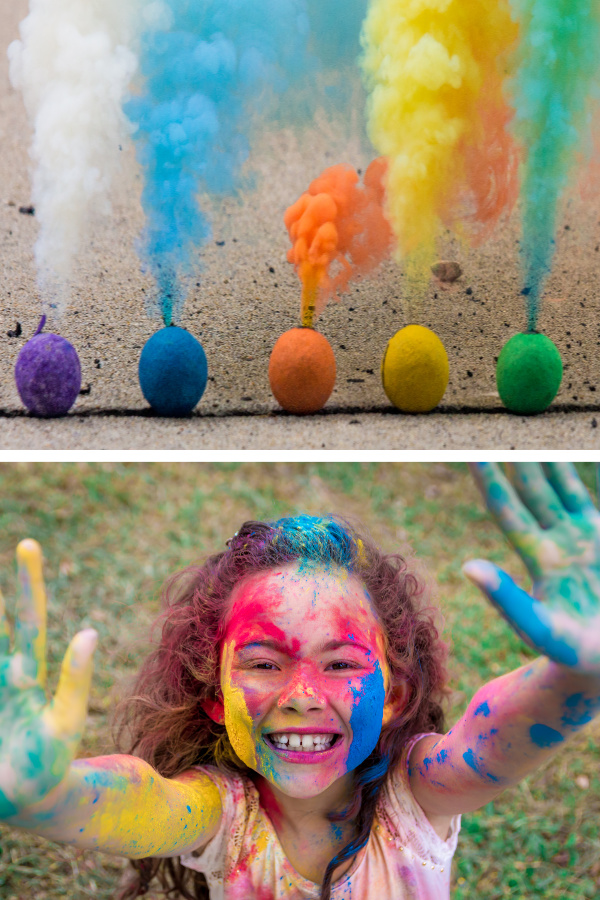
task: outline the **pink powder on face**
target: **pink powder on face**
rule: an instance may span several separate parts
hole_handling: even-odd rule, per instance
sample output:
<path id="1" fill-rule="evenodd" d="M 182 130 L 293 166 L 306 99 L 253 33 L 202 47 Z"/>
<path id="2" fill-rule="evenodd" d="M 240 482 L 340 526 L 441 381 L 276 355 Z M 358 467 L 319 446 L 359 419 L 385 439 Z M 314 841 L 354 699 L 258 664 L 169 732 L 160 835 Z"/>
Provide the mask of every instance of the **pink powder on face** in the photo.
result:
<path id="1" fill-rule="evenodd" d="M 243 644 L 268 638 L 277 641 L 290 656 L 297 657 L 300 649 L 300 641 L 294 637 L 289 638 L 285 633 L 273 623 L 273 618 L 282 604 L 281 589 L 264 583 L 264 573 L 261 572 L 259 584 L 256 575 L 240 586 L 228 620 L 224 640 L 228 640 L 231 633 L 236 634 L 236 648 Z"/>

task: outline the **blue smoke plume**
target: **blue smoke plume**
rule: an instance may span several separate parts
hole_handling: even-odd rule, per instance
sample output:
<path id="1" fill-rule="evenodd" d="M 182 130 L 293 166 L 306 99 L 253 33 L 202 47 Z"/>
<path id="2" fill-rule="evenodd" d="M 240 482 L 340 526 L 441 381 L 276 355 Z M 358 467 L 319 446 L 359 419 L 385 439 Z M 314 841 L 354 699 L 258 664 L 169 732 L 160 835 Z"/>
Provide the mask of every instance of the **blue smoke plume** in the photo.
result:
<path id="1" fill-rule="evenodd" d="M 298 105 L 296 118 L 307 116 L 306 96 L 312 111 L 333 90 L 341 62 L 350 62 L 358 55 L 360 23 L 367 0 L 350 0 L 352 15 L 347 19 L 346 4 L 332 0 L 319 4 L 314 0 L 160 0 L 149 7 L 154 19 L 143 31 L 140 48 L 141 81 L 138 94 L 124 108 L 134 126 L 137 155 L 146 177 L 142 200 L 147 222 L 141 241 L 141 256 L 156 280 L 160 310 L 166 325 L 179 317 L 185 299 L 185 278 L 196 269 L 196 248 L 211 239 L 210 221 L 197 202 L 200 194 L 215 196 L 232 195 L 244 187 L 242 167 L 249 157 L 256 128 L 269 120 L 290 120 L 294 91 L 302 93 L 303 103 Z M 320 77 L 325 87 L 315 90 Z"/>

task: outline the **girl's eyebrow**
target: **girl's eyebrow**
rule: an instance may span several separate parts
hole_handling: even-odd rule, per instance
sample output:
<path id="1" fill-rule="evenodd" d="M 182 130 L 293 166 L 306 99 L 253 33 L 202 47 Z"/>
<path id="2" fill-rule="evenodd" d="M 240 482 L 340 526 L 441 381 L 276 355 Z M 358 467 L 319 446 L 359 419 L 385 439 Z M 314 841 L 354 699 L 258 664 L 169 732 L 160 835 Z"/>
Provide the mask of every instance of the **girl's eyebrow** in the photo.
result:
<path id="1" fill-rule="evenodd" d="M 290 651 L 288 647 L 279 641 L 272 639 L 266 639 L 262 640 L 247 642 L 236 647 L 236 652 L 240 652 L 247 649 L 256 648 L 263 648 L 272 649 L 290 656 L 296 656 L 296 654 Z M 340 640 L 331 640 L 316 647 L 316 653 L 326 652 L 338 649 L 343 646 L 349 646 L 357 648 L 370 655 L 373 651 L 358 641 L 347 638 Z"/>

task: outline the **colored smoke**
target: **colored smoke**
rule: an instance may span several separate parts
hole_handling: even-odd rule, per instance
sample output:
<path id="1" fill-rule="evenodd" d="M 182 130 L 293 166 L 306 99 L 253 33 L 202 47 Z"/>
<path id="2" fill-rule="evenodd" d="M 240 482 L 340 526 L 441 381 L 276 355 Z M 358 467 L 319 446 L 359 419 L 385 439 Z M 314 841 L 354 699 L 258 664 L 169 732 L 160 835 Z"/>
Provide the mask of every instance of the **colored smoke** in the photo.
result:
<path id="1" fill-rule="evenodd" d="M 311 327 L 329 299 L 346 291 L 351 280 L 356 281 L 371 271 L 390 254 L 392 246 L 392 231 L 383 211 L 384 191 L 383 181 L 387 170 L 386 160 L 380 158 L 373 161 L 365 172 L 363 185 L 355 168 L 342 164 L 327 169 L 311 183 L 308 190 L 286 211 L 284 219 L 293 246 L 288 253 L 288 260 L 295 266 L 303 285 L 302 302 L 302 324 Z"/>
<path id="2" fill-rule="evenodd" d="M 363 76 L 368 92 L 368 131 L 376 150 L 388 158 L 387 211 L 397 239 L 399 259 L 404 261 L 408 278 L 408 304 L 421 297 L 427 287 L 431 265 L 436 255 L 436 240 L 442 224 L 450 225 L 478 240 L 487 235 L 503 213 L 509 213 L 517 197 L 517 152 L 506 127 L 512 114 L 503 97 L 502 86 L 507 57 L 519 34 L 506 0 L 371 0 L 362 33 L 363 52 L 362 61 Z"/>
<path id="3" fill-rule="evenodd" d="M 334 11 L 343 23 L 346 9 L 340 2 L 326 4 L 328 13 L 312 0 L 207 0 L 200 5 L 192 0 L 159 0 L 149 6 L 141 43 L 139 93 L 125 108 L 135 128 L 137 154 L 146 178 L 142 200 L 147 222 L 141 243 L 141 256 L 157 281 L 159 310 L 166 324 L 180 315 L 187 290 L 187 280 L 198 268 L 197 248 L 211 239 L 209 212 L 203 209 L 199 198 L 235 195 L 251 184 L 246 165 L 255 139 L 269 122 L 306 120 L 321 103 L 336 102 L 332 73 L 338 63 L 355 59 L 359 50 L 359 3 L 354 2 L 355 11 L 324 60 L 318 57 L 326 40 L 315 32 L 329 28 L 336 35 Z M 295 93 L 303 100 L 295 105 Z"/>
<path id="4" fill-rule="evenodd" d="M 600 5 L 597 0 L 511 0 L 511 4 L 520 21 L 521 39 L 515 60 L 516 74 L 510 85 L 516 109 L 514 129 L 526 152 L 522 181 L 522 247 L 524 274 L 524 294 L 527 298 L 529 330 L 535 330 L 542 290 L 552 262 L 558 205 L 572 170 L 578 145 L 587 141 L 590 116 L 590 98 L 599 69 L 600 25 Z"/>
<path id="5" fill-rule="evenodd" d="M 34 132 L 30 153 L 32 160 L 32 198 L 40 228 L 35 250 L 39 286 L 45 298 L 64 296 L 72 271 L 74 259 L 81 245 L 89 215 L 96 211 L 103 213 L 110 211 L 109 194 L 112 179 L 118 167 L 120 146 L 127 135 L 128 127 L 121 108 L 124 94 L 136 67 L 136 57 L 131 48 L 134 4 L 123 0 L 30 0 L 28 16 L 20 23 L 20 38 L 8 47 L 12 85 L 22 92 L 26 109 Z"/>

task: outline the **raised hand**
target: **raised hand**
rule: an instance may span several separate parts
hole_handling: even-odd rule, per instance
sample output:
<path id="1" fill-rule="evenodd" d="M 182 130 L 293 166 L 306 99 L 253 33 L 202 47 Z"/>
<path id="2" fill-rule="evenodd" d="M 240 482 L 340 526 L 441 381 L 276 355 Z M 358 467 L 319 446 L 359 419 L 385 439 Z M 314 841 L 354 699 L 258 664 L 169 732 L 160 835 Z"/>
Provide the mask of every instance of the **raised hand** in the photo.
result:
<path id="1" fill-rule="evenodd" d="M 479 560 L 470 561 L 463 568 L 468 577 L 476 583 L 525 641 L 533 648 L 556 662 L 581 672 L 600 677 L 600 515 L 571 463 L 516 463 L 507 466 L 508 478 L 496 463 L 475 463 L 471 469 L 488 507 L 502 531 L 524 562 L 533 580 L 533 597 L 517 586 L 507 574 L 490 562 Z"/>
<path id="2" fill-rule="evenodd" d="M 46 601 L 42 570 L 42 555 L 40 545 L 34 540 L 24 540 L 17 547 L 20 589 L 14 633 L 14 648 L 10 652 L 10 638 L 3 601 L 0 594 L 0 819 L 10 819 L 41 800 L 64 779 L 77 750 L 84 727 L 92 670 L 92 657 L 97 639 L 96 631 L 90 629 L 79 632 L 71 641 L 62 664 L 58 688 L 53 699 L 47 703 L 45 692 L 46 672 Z"/>

